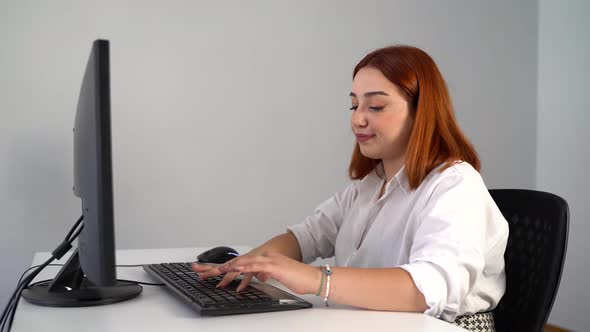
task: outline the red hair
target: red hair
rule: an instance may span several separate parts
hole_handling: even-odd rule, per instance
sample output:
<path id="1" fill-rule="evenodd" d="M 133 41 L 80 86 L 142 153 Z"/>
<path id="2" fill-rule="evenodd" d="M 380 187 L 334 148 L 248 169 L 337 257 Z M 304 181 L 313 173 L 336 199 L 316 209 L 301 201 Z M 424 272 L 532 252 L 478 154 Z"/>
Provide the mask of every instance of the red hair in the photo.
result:
<path id="1" fill-rule="evenodd" d="M 480 161 L 473 146 L 460 129 L 454 116 L 451 99 L 445 82 L 433 59 L 423 51 L 415 47 L 400 45 L 378 49 L 365 56 L 354 68 L 353 79 L 362 67 L 371 67 L 377 69 L 390 81 L 397 86 L 403 96 L 407 99 L 414 121 L 406 153 L 405 168 L 411 189 L 416 189 L 433 169 L 444 163 L 441 171 L 460 161 L 467 162 L 478 171 L 480 170 Z M 381 161 L 365 157 L 360 151 L 358 143 L 356 142 L 349 168 L 349 176 L 353 179 L 361 179 L 371 172 Z"/>

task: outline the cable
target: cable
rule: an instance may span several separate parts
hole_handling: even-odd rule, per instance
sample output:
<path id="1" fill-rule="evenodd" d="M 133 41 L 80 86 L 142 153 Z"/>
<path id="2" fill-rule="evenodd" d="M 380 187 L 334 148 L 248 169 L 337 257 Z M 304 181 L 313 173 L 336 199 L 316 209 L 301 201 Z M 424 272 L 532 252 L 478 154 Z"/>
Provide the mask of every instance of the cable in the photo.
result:
<path id="1" fill-rule="evenodd" d="M 131 264 L 129 265 L 116 265 L 116 267 L 142 267 L 146 264 Z"/>
<path id="2" fill-rule="evenodd" d="M 56 258 L 52 257 L 41 265 L 18 284 L 7 306 L 3 312 L 2 317 L 2 323 L 0 326 L 0 332 L 7 326 L 9 331 L 11 329 L 15 313 L 18 306 L 19 300 L 22 292 L 25 287 L 35 278 L 38 273 L 46 267 L 48 264 Z"/>
<path id="3" fill-rule="evenodd" d="M 38 264 L 40 265 L 36 265 L 29 268 L 22 273 L 17 284 L 17 285 L 20 284 L 20 283 L 27 272 L 42 265 L 43 264 Z M 65 264 L 49 264 L 46 266 L 62 266 Z"/>
<path id="4" fill-rule="evenodd" d="M 75 240 L 82 230 L 84 225 L 80 225 L 83 220 L 83 214 L 69 231 L 65 239 L 52 253 L 50 258 L 44 263 L 32 268 L 36 268 L 33 272 L 25 276 L 26 273 L 32 269 L 31 267 L 22 274 L 17 286 L 4 309 L 0 318 L 0 332 L 3 332 L 7 327 L 7 331 L 10 331 L 22 292 L 39 273 L 55 259 L 60 259 L 72 247 L 71 243 Z"/>
<path id="5" fill-rule="evenodd" d="M 151 286 L 166 286 L 165 284 L 161 283 L 152 283 L 137 281 L 122 279 L 117 279 L 117 281 L 124 282 L 129 282 L 134 283 Z"/>
<path id="6" fill-rule="evenodd" d="M 13 301 L 13 306 L 11 310 L 9 318 L 7 319 L 8 323 L 8 331 L 10 331 L 12 327 L 13 322 L 17 307 L 19 303 L 18 299 L 15 299 L 14 303 Z M 24 288 L 25 288 L 24 284 L 23 286 L 20 290 L 21 293 Z M 20 297 L 20 292 L 19 294 L 19 299 Z"/>
<path id="7" fill-rule="evenodd" d="M 23 289 L 33 280 L 36 275 L 52 261 L 54 260 L 54 256 L 42 264 L 37 267 L 31 274 L 27 275 L 24 279 L 19 282 L 8 303 L 2 314 L 0 328 L 2 332 L 8 321 L 8 329 L 9 331 L 12 324 L 12 320 L 15 312 L 18 305 L 18 301 Z"/>
<path id="8" fill-rule="evenodd" d="M 9 320 L 9 318 L 13 316 L 12 312 L 15 312 L 15 300 L 16 296 L 15 295 L 22 291 L 23 287 L 20 283 L 15 290 L 6 307 L 3 312 L 2 317 L 0 321 L 1 322 L 0 327 L 0 331 L 3 331 L 7 325 L 6 325 Z"/>
<path id="9" fill-rule="evenodd" d="M 66 234 L 65 240 L 68 241 L 74 232 L 74 231 L 82 221 L 83 219 L 83 215 L 79 217 L 79 218 L 74 225 L 70 230 L 67 235 Z"/>
<path id="10" fill-rule="evenodd" d="M 73 240 L 77 238 L 83 229 L 84 227 L 84 225 L 81 225 L 79 229 L 72 235 L 72 237 L 66 240 L 64 240 L 71 244 L 73 241 Z"/>

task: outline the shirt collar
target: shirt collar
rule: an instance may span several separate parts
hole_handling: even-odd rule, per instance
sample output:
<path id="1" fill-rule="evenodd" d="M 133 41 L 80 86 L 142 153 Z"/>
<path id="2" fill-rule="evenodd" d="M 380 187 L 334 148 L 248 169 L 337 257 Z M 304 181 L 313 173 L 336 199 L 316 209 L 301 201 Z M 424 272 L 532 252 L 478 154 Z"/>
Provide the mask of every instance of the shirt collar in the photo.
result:
<path id="1" fill-rule="evenodd" d="M 393 181 L 395 181 L 402 189 L 406 194 L 410 193 L 409 179 L 408 178 L 405 163 L 400 169 L 394 176 L 388 185 L 391 186 Z"/>
<path id="2" fill-rule="evenodd" d="M 380 174 L 384 174 L 384 172 L 382 163 L 379 163 L 370 173 L 361 180 L 360 184 L 362 189 L 371 189 L 378 185 L 382 184 L 384 179 Z M 405 170 L 405 164 L 400 169 L 389 182 L 390 183 L 386 184 L 385 193 L 389 192 L 394 185 L 399 185 L 406 194 L 410 193 L 411 191 L 407 174 Z"/>
<path id="3" fill-rule="evenodd" d="M 385 192 L 386 192 L 391 189 L 388 188 L 391 187 L 395 184 L 399 186 L 400 186 L 405 194 L 411 193 L 410 192 L 410 180 L 408 179 L 408 175 L 406 172 L 406 165 L 404 164 L 391 179 L 385 188 Z M 382 169 L 384 164 L 380 164 Z"/>
<path id="4" fill-rule="evenodd" d="M 360 187 L 361 191 L 366 192 L 370 190 L 374 190 L 375 187 L 381 184 L 383 180 L 382 177 L 377 174 L 376 169 L 374 169 L 362 179 L 360 181 Z"/>

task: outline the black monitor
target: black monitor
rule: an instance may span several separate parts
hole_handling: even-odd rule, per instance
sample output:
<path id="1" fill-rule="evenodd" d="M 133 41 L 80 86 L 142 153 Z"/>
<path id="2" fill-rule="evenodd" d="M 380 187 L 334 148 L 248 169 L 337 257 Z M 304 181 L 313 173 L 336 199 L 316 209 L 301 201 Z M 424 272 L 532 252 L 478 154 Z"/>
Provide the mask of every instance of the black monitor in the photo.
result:
<path id="1" fill-rule="evenodd" d="M 35 304 L 50 306 L 86 306 L 99 305 L 117 302 L 132 298 L 142 292 L 142 287 L 135 283 L 116 281 L 114 216 L 111 151 L 110 104 L 109 40 L 96 40 L 93 44 L 81 86 L 75 118 L 74 131 L 74 194 L 82 200 L 83 228 L 78 238 L 78 246 L 64 266 L 53 280 L 35 285 L 24 290 L 22 295 L 28 301 Z"/>

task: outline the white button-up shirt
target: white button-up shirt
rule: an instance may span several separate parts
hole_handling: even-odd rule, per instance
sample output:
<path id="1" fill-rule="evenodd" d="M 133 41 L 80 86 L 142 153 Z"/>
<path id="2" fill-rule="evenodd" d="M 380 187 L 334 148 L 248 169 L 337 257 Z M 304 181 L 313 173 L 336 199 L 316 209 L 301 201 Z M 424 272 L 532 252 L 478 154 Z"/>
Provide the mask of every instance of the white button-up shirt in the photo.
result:
<path id="1" fill-rule="evenodd" d="M 491 197 L 479 173 L 468 163 L 460 162 L 440 172 L 440 167 L 432 171 L 415 191 L 410 189 L 407 175 L 403 168 L 387 183 L 382 197 L 378 198 L 385 180 L 377 175 L 375 169 L 361 180 L 354 181 L 342 192 L 338 193 L 318 206 L 314 214 L 306 218 L 302 223 L 290 226 L 289 230 L 295 235 L 300 245 L 303 262 L 309 263 L 320 257 L 325 258 L 335 256 L 336 266 L 345 267 L 371 268 L 399 267 L 409 272 L 414 282 L 425 298 L 428 308 L 425 313 L 451 322 L 458 316 L 488 311 L 496 307 L 505 290 L 504 252 L 507 244 L 508 224 Z"/>

